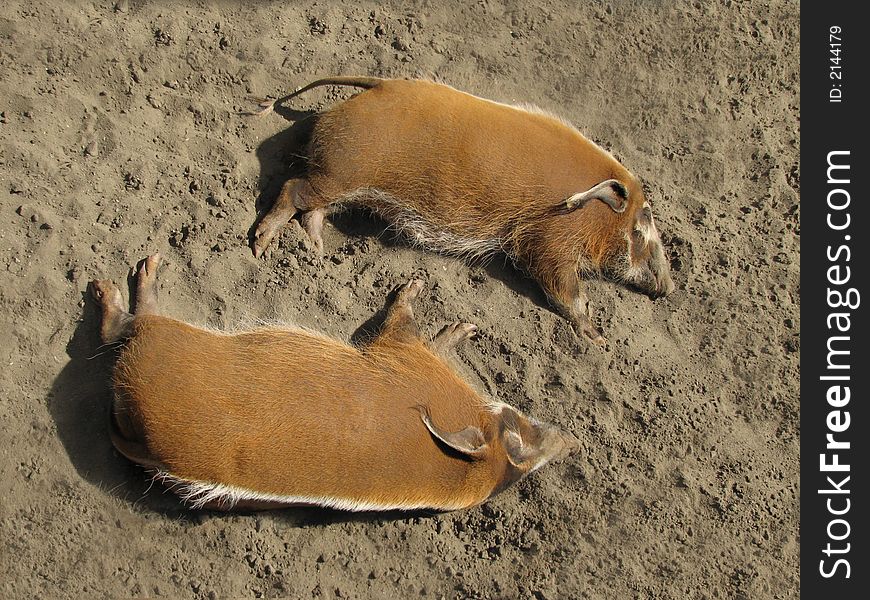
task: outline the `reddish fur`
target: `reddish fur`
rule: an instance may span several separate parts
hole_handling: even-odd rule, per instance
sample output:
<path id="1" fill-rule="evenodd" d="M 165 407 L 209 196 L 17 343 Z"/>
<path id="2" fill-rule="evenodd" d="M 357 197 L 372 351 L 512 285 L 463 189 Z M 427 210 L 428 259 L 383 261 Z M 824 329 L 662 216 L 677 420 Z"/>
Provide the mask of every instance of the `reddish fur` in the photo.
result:
<path id="1" fill-rule="evenodd" d="M 439 248 L 463 254 L 466 247 L 459 240 L 493 241 L 538 280 L 551 299 L 589 335 L 603 342 L 576 301 L 586 306 L 578 272 L 613 271 L 618 278 L 628 273 L 629 259 L 644 253 L 629 251 L 627 240 L 637 223 L 645 198 L 639 181 L 607 152 L 555 117 L 485 100 L 428 80 L 366 80 L 366 90 L 318 115 L 308 148 L 309 170 L 297 193 L 285 192 L 258 230 L 254 253 L 262 252 L 280 221 L 285 222 L 297 210 L 324 209 L 347 198 L 401 224 L 402 210 L 417 214 L 432 232 L 445 232 L 457 238 L 457 248 Z M 608 180 L 617 180 L 628 190 L 625 212 L 616 212 L 601 201 L 592 201 L 572 211 L 558 210 L 567 198 Z M 666 259 L 660 250 L 649 263 L 654 277 L 634 275 L 635 282 L 652 293 L 669 293 L 673 288 Z M 340 79 L 315 81 L 311 86 L 352 81 Z M 651 224 L 654 243 L 661 247 L 657 232 Z M 359 190 L 379 190 L 367 195 Z"/>
<path id="2" fill-rule="evenodd" d="M 561 252 L 592 249 L 599 259 L 614 242 L 614 230 L 627 231 L 635 211 L 645 200 L 633 176 L 609 154 L 574 130 L 554 118 L 481 99 L 440 84 L 424 81 L 388 80 L 326 111 L 318 119 L 310 146 L 311 167 L 307 178 L 320 201 L 305 208 L 324 206 L 359 188 L 377 188 L 409 203 L 412 208 L 435 226 L 465 237 L 510 239 L 515 247 L 534 243 L 540 229 L 559 229 L 570 244 Z M 630 186 L 629 207 L 624 213 L 596 209 L 596 203 L 564 215 L 553 216 L 553 208 L 570 195 L 609 179 L 617 179 Z"/>
<path id="3" fill-rule="evenodd" d="M 485 427 L 486 413 L 478 396 L 420 343 L 380 344 L 364 352 L 324 338 L 300 332 L 265 330 L 234 335 L 217 335 L 167 318 L 152 316 L 136 319 L 131 341 L 119 359 L 114 380 L 121 404 L 134 414 L 151 456 L 179 478 L 222 483 L 267 493 L 319 496 L 343 494 L 372 500 L 372 490 L 381 490 L 380 501 L 398 501 L 418 496 L 435 500 L 459 481 L 464 483 L 455 493 L 470 505 L 483 500 L 501 474 L 488 471 L 489 463 L 474 464 L 446 454 L 433 443 L 414 406 L 427 403 L 435 421 L 448 430 L 458 430 L 473 422 Z M 374 443 L 379 445 L 354 461 L 349 458 Z M 407 452 L 410 446 L 427 452 L 425 457 Z M 342 377 L 313 375 L 342 373 Z M 368 476 L 358 477 L 363 466 Z"/>
<path id="4" fill-rule="evenodd" d="M 307 331 L 269 328 L 229 335 L 207 331 L 163 316 L 136 316 L 115 369 L 117 447 L 136 462 L 160 466 L 177 478 L 229 485 L 269 494 L 318 497 L 336 497 L 382 504 L 416 504 L 437 509 L 454 509 L 477 504 L 520 477 L 523 471 L 510 464 L 501 443 L 501 421 L 482 398 L 418 338 L 402 334 L 401 315 L 386 326 L 391 329 L 361 350 Z M 484 460 L 470 460 L 436 442 L 421 420 L 419 406 L 427 406 L 433 422 L 445 431 L 457 431 L 471 425 L 481 428 L 490 446 Z M 271 503 L 244 502 L 246 506 L 275 506 Z"/>

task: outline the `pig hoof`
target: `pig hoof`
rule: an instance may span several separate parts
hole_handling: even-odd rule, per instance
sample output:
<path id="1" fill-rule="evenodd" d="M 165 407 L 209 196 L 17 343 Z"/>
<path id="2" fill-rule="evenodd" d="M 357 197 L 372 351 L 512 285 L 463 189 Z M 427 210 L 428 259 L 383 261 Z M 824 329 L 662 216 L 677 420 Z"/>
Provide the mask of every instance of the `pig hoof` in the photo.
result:
<path id="1" fill-rule="evenodd" d="M 583 333 L 592 343 L 602 348 L 606 346 L 607 340 L 597 329 L 592 326 L 584 329 Z"/>
<path id="2" fill-rule="evenodd" d="M 324 245 L 322 235 L 324 219 L 327 211 L 323 208 L 316 208 L 303 213 L 300 220 L 303 228 L 307 234 L 318 256 L 323 256 L 323 251 Z"/>
<path id="3" fill-rule="evenodd" d="M 607 344 L 607 339 L 601 335 L 599 334 L 593 338 L 591 338 L 592 343 L 593 343 L 598 346 L 604 348 Z"/>
<path id="4" fill-rule="evenodd" d="M 152 283 L 156 278 L 156 273 L 161 261 L 161 256 L 158 252 L 142 260 L 137 276 L 140 284 Z"/>
<path id="5" fill-rule="evenodd" d="M 93 280 L 90 284 L 90 291 L 93 298 L 104 308 L 115 308 L 123 310 L 122 300 L 120 291 L 116 285 L 110 280 Z"/>
<path id="6" fill-rule="evenodd" d="M 158 252 L 142 260 L 136 273 L 137 298 L 143 298 L 152 293 L 157 279 L 157 271 L 162 259 Z"/>
<path id="7" fill-rule="evenodd" d="M 255 258 L 260 258 L 268 247 L 282 226 L 271 223 L 267 216 L 258 226 L 255 232 L 252 247 Z"/>
<path id="8" fill-rule="evenodd" d="M 460 343 L 473 337 L 478 331 L 478 327 L 474 324 L 461 322 L 456 322 L 452 324 L 445 326 L 438 334 L 433 341 L 433 347 L 436 353 L 444 354 Z"/>
<path id="9" fill-rule="evenodd" d="M 608 340 L 598 331 L 599 330 L 586 319 L 582 319 L 579 323 L 575 323 L 576 330 L 589 340 L 594 344 L 600 347 L 606 346 Z"/>
<path id="10" fill-rule="evenodd" d="M 424 285 L 424 281 L 417 279 L 413 279 L 399 287 L 395 302 L 398 304 L 409 304 L 417 298 Z"/>
<path id="11" fill-rule="evenodd" d="M 471 323 L 457 322 L 449 326 L 458 343 L 459 342 L 469 339 L 475 336 L 479 330 L 478 326 Z"/>

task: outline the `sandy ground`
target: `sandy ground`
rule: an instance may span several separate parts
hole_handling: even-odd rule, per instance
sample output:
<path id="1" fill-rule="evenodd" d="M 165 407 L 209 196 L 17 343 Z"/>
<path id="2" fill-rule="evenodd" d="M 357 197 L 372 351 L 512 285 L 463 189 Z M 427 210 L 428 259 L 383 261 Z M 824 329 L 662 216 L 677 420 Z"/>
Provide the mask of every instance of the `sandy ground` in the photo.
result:
<path id="1" fill-rule="evenodd" d="M 0 357 L 4 369 L 0 392 L 0 596 L 7 598 L 151 597 L 530 598 L 793 598 L 798 596 L 799 106 L 797 2 L 596 2 L 581 6 L 557 0 L 393 3 L 221 3 L 10 0 L 0 8 Z M 98 351 L 95 309 L 84 293 L 88 279 L 107 276 L 122 283 L 129 265 L 156 249 L 165 255 L 160 290 L 164 314 L 218 327 L 256 319 L 288 319 L 344 338 L 360 334 L 393 286 L 415 275 L 428 281 L 417 314 L 429 332 L 459 318 L 479 324 L 481 337 L 458 350 L 459 364 L 476 386 L 575 433 L 584 443 L 581 457 L 543 469 L 480 508 L 442 515 L 352 515 L 310 509 L 234 515 L 187 511 L 111 449 L 106 430 L 110 357 Z M 647 182 L 678 287 L 669 299 L 653 301 L 607 280 L 588 284 L 597 320 L 611 342 L 606 352 L 589 345 L 549 308 L 538 287 L 500 259 L 477 266 L 411 249 L 371 216 L 351 212 L 327 224 L 325 261 L 315 261 L 299 224 L 291 224 L 267 260 L 253 259 L 246 238 L 259 209 L 270 204 L 294 157 L 288 122 L 277 115 L 254 121 L 239 116 L 249 94 L 279 94 L 323 75 L 432 76 L 492 100 L 532 102 L 565 116 Z M 325 88 L 293 101 L 296 108 L 322 109 L 347 93 Z"/>

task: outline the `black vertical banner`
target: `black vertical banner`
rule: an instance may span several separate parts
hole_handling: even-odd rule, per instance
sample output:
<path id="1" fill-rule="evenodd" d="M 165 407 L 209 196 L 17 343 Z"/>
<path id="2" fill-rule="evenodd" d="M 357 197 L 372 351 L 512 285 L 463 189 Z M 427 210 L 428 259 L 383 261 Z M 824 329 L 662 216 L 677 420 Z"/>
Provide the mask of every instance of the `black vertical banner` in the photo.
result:
<path id="1" fill-rule="evenodd" d="M 867 408 L 870 377 L 870 350 L 867 346 L 867 314 L 870 304 L 867 274 L 870 269 L 870 236 L 868 140 L 865 134 L 870 110 L 870 94 L 867 90 L 870 33 L 861 3 L 821 2 L 801 5 L 801 405 L 801 591 L 804 598 L 835 598 L 839 600 L 866 598 L 870 587 L 870 532 L 867 527 L 870 504 L 870 467 L 870 412 Z"/>

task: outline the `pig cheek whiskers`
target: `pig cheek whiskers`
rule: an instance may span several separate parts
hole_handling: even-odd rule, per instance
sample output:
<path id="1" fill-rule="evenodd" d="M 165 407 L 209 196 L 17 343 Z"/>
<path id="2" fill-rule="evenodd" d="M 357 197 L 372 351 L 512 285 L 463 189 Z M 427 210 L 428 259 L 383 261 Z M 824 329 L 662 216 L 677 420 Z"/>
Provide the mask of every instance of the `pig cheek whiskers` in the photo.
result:
<path id="1" fill-rule="evenodd" d="M 649 267 L 650 251 L 650 243 L 644 238 L 642 244 L 632 239 L 633 235 L 625 234 L 627 245 L 626 251 L 624 255 L 623 266 L 622 270 L 615 273 L 618 279 L 625 283 L 630 283 L 644 286 L 651 282 L 655 283 L 655 278 Z M 640 232 L 636 228 L 634 232 Z"/>

